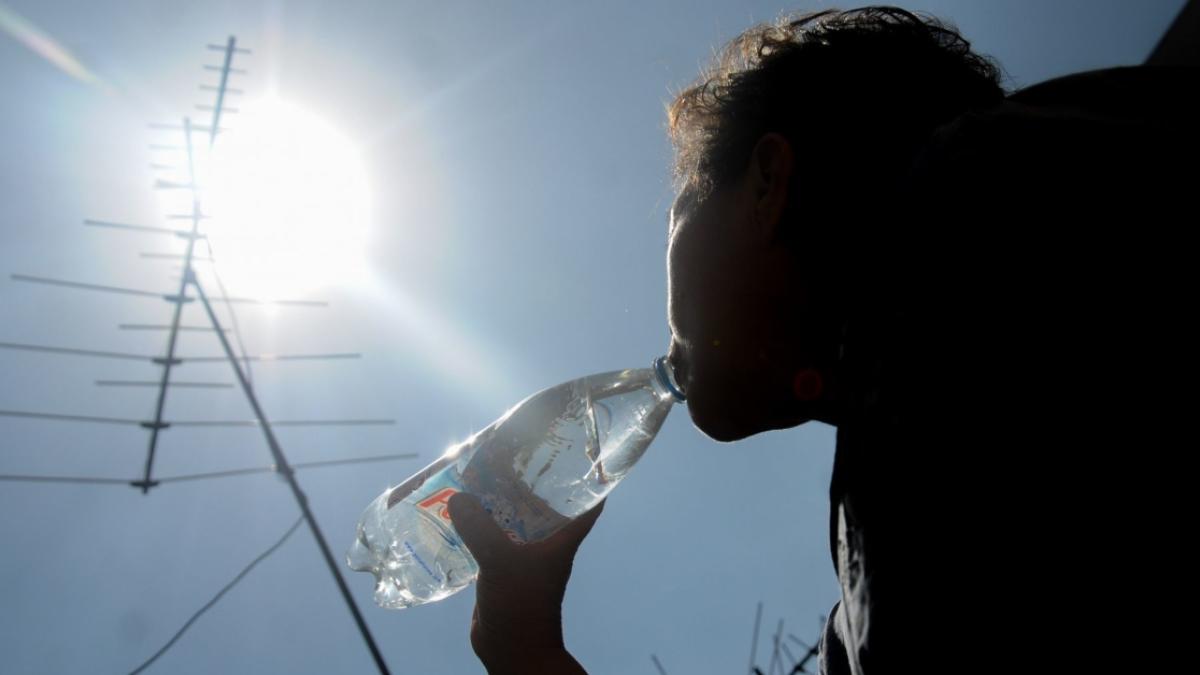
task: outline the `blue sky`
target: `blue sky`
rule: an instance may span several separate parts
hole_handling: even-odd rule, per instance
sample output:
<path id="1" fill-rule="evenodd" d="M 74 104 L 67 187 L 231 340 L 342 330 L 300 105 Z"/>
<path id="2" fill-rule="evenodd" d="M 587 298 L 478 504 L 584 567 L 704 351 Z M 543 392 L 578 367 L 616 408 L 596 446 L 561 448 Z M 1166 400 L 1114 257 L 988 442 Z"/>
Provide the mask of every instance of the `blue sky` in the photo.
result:
<path id="1" fill-rule="evenodd" d="M 823 8 L 831 3 L 715 2 L 5 2 L 0 17 L 22 17 L 64 47 L 91 77 L 55 65 L 7 32 L 0 32 L 0 308 L 0 341 L 152 353 L 163 350 L 163 335 L 116 330 L 117 323 L 163 323 L 170 311 L 162 301 L 19 284 L 9 274 L 32 274 L 159 290 L 175 286 L 169 264 L 138 259 L 139 250 L 167 250 L 171 243 L 81 227 L 84 217 L 163 225 L 163 204 L 152 190 L 149 122 L 172 122 L 193 111 L 206 45 L 232 34 L 255 52 L 242 60 L 247 102 L 271 92 L 318 115 L 359 147 L 371 197 L 370 284 L 335 285 L 308 293 L 331 302 L 329 309 L 238 310 L 249 352 L 362 351 L 362 361 L 265 364 L 254 369 L 257 390 L 272 419 L 388 417 L 397 424 L 378 428 L 280 429 L 278 435 L 293 462 L 415 451 L 415 460 L 306 471 L 299 476 L 336 554 L 343 552 L 365 504 L 533 391 L 585 373 L 647 365 L 666 348 L 664 257 L 670 150 L 664 135 L 664 104 L 724 40 L 789 8 Z M 827 490 L 835 432 L 816 424 L 724 446 L 702 437 L 680 409 L 674 413 L 646 457 L 616 493 L 580 554 L 565 608 L 567 645 L 593 673 L 654 673 L 653 652 L 669 672 L 737 673 L 746 667 L 756 601 L 766 602 L 765 623 L 810 639 L 838 593 L 827 547 Z M 283 481 L 268 474 L 163 486 L 146 496 L 125 487 L 0 483 L 0 652 L 5 673 L 126 673 L 159 647 L 187 617 L 292 523 L 298 511 Z M 373 666 L 308 532 L 303 529 L 204 617 L 156 666 L 157 672 L 372 672 Z M 906 4 L 955 21 L 978 49 L 999 59 L 1016 87 L 1077 70 L 1139 63 L 1182 5 L 1183 1 L 944 1 Z M 151 379 L 151 365 L 0 350 L 0 408 L 142 418 L 153 412 L 153 391 L 96 389 L 97 379 Z M 134 477 L 145 459 L 145 430 L 0 417 L 0 473 Z M 428 607 L 396 612 L 375 608 L 367 575 L 347 577 L 393 672 L 482 673 L 466 640 L 473 590 Z M 271 457 L 254 429 L 174 429 L 165 432 L 156 468 L 163 475 L 267 465 Z M 237 391 L 171 390 L 168 419 L 246 419 L 250 411 Z M 179 377 L 231 382 L 228 367 L 193 365 Z M 212 335 L 186 334 L 180 352 L 216 354 Z"/>

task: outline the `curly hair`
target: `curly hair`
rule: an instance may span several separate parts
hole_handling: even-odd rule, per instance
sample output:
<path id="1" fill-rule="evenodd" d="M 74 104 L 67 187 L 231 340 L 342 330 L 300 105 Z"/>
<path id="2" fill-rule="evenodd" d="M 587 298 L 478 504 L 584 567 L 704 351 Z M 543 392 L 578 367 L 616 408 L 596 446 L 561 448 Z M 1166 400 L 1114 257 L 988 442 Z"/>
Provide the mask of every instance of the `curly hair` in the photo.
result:
<path id="1" fill-rule="evenodd" d="M 939 126 L 970 109 L 998 103 L 1004 96 L 999 67 L 988 57 L 976 54 L 955 27 L 930 16 L 918 15 L 896 7 L 873 6 L 843 11 L 833 9 L 789 17 L 751 28 L 727 44 L 697 82 L 682 91 L 668 107 L 668 130 L 676 152 L 675 176 L 680 188 L 693 188 L 698 199 L 742 173 L 757 140 L 770 131 L 784 134 L 797 150 L 798 177 L 822 175 L 828 180 L 895 170 Z"/>

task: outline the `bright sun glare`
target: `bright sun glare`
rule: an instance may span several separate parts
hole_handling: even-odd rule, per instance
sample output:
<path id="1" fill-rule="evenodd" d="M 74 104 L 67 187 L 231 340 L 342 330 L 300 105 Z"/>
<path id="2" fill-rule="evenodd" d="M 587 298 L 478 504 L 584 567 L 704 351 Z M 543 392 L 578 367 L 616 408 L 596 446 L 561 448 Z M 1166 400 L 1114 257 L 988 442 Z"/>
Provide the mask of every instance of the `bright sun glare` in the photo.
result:
<path id="1" fill-rule="evenodd" d="M 303 299 L 317 289 L 359 283 L 366 273 L 366 252 L 370 214 L 367 178 L 356 147 L 332 125 L 300 107 L 275 97 L 244 106 L 227 120 L 231 130 L 218 135 L 211 157 L 204 164 L 201 177 L 203 213 L 211 217 L 203 226 L 212 242 L 218 271 L 231 294 L 268 299 Z"/>

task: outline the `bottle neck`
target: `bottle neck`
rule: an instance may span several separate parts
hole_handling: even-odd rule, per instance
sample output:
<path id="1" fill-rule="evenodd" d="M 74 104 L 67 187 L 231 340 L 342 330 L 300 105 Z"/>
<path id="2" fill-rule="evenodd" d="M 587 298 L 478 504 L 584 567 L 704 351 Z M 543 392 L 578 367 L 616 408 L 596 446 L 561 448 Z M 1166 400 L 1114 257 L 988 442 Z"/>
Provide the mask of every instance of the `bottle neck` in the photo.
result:
<path id="1" fill-rule="evenodd" d="M 686 397 L 678 385 L 675 381 L 673 372 L 666 360 L 666 356 L 661 356 L 654 360 L 653 366 L 655 389 L 658 390 L 663 398 L 670 398 L 673 402 L 680 403 L 686 403 Z"/>

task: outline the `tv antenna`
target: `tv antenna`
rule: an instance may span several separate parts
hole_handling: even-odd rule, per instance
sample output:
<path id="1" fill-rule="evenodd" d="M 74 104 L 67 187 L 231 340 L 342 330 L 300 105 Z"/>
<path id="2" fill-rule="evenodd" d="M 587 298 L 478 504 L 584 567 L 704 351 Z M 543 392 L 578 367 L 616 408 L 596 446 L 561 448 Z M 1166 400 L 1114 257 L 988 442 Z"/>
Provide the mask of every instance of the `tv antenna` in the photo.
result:
<path id="1" fill-rule="evenodd" d="M 166 220 L 186 223 L 184 227 L 152 226 L 104 220 L 85 219 L 85 226 L 183 239 L 185 246 L 183 253 L 141 253 L 141 258 L 181 260 L 182 272 L 177 288 L 164 292 L 24 274 L 11 274 L 15 281 L 86 291 L 142 297 L 168 302 L 172 308 L 168 324 L 118 324 L 121 330 L 156 331 L 166 332 L 166 346 L 162 356 L 52 345 L 0 342 L 0 349 L 30 351 L 60 355 L 144 361 L 162 368 L 158 380 L 96 380 L 97 387 L 155 387 L 157 394 L 152 417 L 145 419 L 108 417 L 69 413 L 0 409 L 0 417 L 19 417 L 51 421 L 140 426 L 149 432 L 147 452 L 141 475 L 133 479 L 75 476 L 0 475 L 0 481 L 129 485 L 144 493 L 168 483 L 220 478 L 251 473 L 272 472 L 284 477 L 380 673 L 390 672 L 354 599 L 296 477 L 296 469 L 413 458 L 415 454 L 395 454 L 290 464 L 272 428 L 282 426 L 358 426 L 395 424 L 393 419 L 328 419 L 268 420 L 251 383 L 250 362 L 358 359 L 359 353 L 270 354 L 238 356 L 213 306 L 218 303 L 228 306 L 236 329 L 235 304 L 323 307 L 326 303 L 306 300 L 263 300 L 225 295 L 210 296 L 196 273 L 194 262 L 215 263 L 200 223 L 208 218 L 202 211 L 195 161 L 196 140 L 213 147 L 221 130 L 223 117 L 238 112 L 226 104 L 228 97 L 241 95 L 244 91 L 229 86 L 230 76 L 245 74 L 245 70 L 233 67 L 235 56 L 251 53 L 238 45 L 234 35 L 223 45 L 209 44 L 207 50 L 223 53 L 222 65 L 204 65 L 204 70 L 219 73 L 218 84 L 201 83 L 200 90 L 213 93 L 213 103 L 196 105 L 197 110 L 212 113 L 208 125 L 194 124 L 189 116 L 183 117 L 180 124 L 150 124 L 152 129 L 180 132 L 180 144 L 151 144 L 151 150 L 182 153 L 184 175 L 155 179 L 155 190 L 182 191 L 191 198 L 188 212 L 167 214 Z M 155 459 L 164 432 L 175 427 L 259 427 L 274 462 L 270 466 L 161 477 L 154 474 Z M 175 369 L 186 364 L 227 361 L 254 415 L 252 420 L 170 420 L 163 418 L 168 392 L 173 388 L 230 389 L 236 385 L 222 382 L 172 380 Z M 181 332 L 213 333 L 221 346 L 220 356 L 182 356 L 176 353 L 178 338 Z M 197 303 L 203 310 L 203 323 L 184 324 L 184 309 Z M 180 166 L 155 163 L 150 166 L 156 171 L 178 171 Z M 205 241 L 208 256 L 197 255 L 196 243 Z"/>

